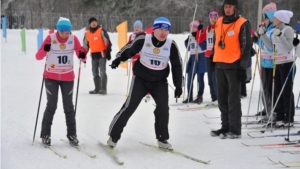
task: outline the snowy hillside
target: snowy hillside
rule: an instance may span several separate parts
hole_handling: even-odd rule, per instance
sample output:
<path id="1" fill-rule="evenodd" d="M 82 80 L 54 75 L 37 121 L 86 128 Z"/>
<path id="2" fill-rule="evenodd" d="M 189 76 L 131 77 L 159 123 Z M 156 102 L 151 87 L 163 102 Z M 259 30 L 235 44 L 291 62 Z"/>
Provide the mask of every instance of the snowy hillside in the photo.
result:
<path id="1" fill-rule="evenodd" d="M 59 97 L 58 106 L 52 126 L 52 146 L 62 153 L 68 156 L 65 160 L 40 145 L 40 134 L 42 117 L 46 104 L 45 89 L 42 93 L 42 98 L 35 141 L 32 146 L 32 141 L 42 80 L 42 76 L 45 60 L 39 62 L 34 58 L 37 50 L 36 38 L 38 30 L 26 30 L 27 51 L 25 55 L 21 50 L 20 30 L 7 30 L 7 43 L 2 37 L 1 45 L 1 169 L 10 169 L 99 169 L 124 168 L 133 169 L 152 168 L 189 169 L 196 168 L 219 169 L 249 169 L 256 168 L 265 169 L 284 168 L 279 164 L 274 164 L 268 160 L 268 156 L 273 160 L 285 162 L 299 161 L 300 154 L 279 153 L 278 149 L 285 150 L 299 151 L 300 148 L 274 148 L 246 147 L 240 143 L 250 144 L 261 144 L 284 143 L 284 137 L 250 138 L 247 133 L 258 129 L 250 129 L 260 125 L 243 125 L 242 138 L 234 140 L 224 140 L 210 136 L 211 129 L 219 129 L 220 118 L 208 118 L 204 116 L 219 117 L 220 113 L 219 109 L 212 109 L 192 111 L 182 111 L 177 108 L 187 106 L 175 106 L 174 91 L 169 87 L 170 118 L 169 123 L 170 136 L 169 140 L 175 150 L 199 159 L 212 161 L 207 165 L 199 163 L 185 158 L 144 146 L 140 142 L 156 145 L 154 129 L 154 101 L 150 99 L 149 103 L 142 102 L 127 124 L 115 150 L 120 160 L 125 162 L 123 166 L 119 166 L 99 145 L 97 141 L 106 142 L 109 136 L 107 135 L 110 122 L 121 107 L 125 100 L 127 85 L 126 69 L 120 68 L 113 70 L 108 66 L 111 62 L 107 63 L 108 85 L 108 96 L 91 95 L 87 92 L 93 89 L 93 81 L 90 58 L 87 62 L 86 66 L 82 65 L 76 117 L 77 121 L 77 132 L 80 145 L 92 154 L 96 154 L 97 158 L 91 158 L 71 147 L 59 139 L 66 139 L 66 128 L 60 93 Z M 253 92 L 253 96 L 250 106 L 250 115 L 256 114 L 259 89 L 259 80 L 256 76 Z M 179 34 L 169 36 L 177 42 L 183 59 L 186 52 L 184 41 L 188 35 Z M 242 100 L 243 115 L 247 114 L 250 96 L 251 82 L 247 86 L 248 97 Z M 299 72 L 295 78 L 294 93 L 296 102 L 300 89 L 300 83 Z M 204 103 L 210 102 L 209 85 L 205 74 L 205 86 Z M 255 136 L 264 136 L 276 134 L 285 134 L 288 130 L 274 130 L 273 133 L 267 131 L 265 134 L 251 133 Z M 117 33 L 110 34 L 113 45 L 113 57 L 118 50 L 117 45 Z M 74 89 L 76 93 L 79 61 L 75 60 L 75 70 L 76 75 Z M 300 130 L 300 124 L 296 124 L 297 128 L 291 128 L 291 134 Z M 296 110 L 295 121 L 300 121 L 300 110 Z M 300 136 L 292 136 L 291 140 L 299 140 Z M 168 82 L 173 86 L 171 75 Z M 189 103 L 190 107 L 200 106 Z M 257 120 L 252 116 L 249 121 Z M 299 59 L 296 66 L 300 66 Z M 244 116 L 242 121 L 247 121 Z M 255 56 L 252 61 L 255 63 Z M 196 93 L 196 87 L 193 92 Z M 181 103 L 182 99 L 177 101 Z"/>

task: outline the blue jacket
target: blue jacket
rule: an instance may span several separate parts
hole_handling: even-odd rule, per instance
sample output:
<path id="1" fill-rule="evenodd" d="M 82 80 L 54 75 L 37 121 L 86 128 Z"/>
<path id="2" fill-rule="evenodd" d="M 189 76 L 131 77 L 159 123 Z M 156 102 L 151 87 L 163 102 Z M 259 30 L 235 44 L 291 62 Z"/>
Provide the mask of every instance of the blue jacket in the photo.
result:
<path id="1" fill-rule="evenodd" d="M 196 62 L 195 67 L 194 74 L 199 73 L 203 73 L 207 72 L 205 56 L 205 52 L 201 53 L 199 53 L 198 56 L 198 60 Z M 186 73 L 192 73 L 194 64 L 195 58 L 196 55 L 192 54 L 194 55 L 190 55 L 189 59 L 186 66 Z M 199 47 L 204 51 L 206 50 L 206 41 L 203 41 L 200 45 L 199 43 Z M 187 48 L 187 42 L 186 40 L 185 45 Z"/>
<path id="2" fill-rule="evenodd" d="M 267 28 L 266 26 L 266 32 L 272 31 L 274 28 L 273 21 L 274 17 L 274 13 L 276 12 L 265 12 L 264 15 L 265 15 L 269 18 L 270 22 L 270 24 Z M 261 61 L 261 66 L 265 68 L 273 68 L 274 64 L 274 61 L 270 59 L 266 59 L 262 58 Z M 260 47 L 264 47 L 266 48 L 268 52 L 273 53 L 273 49 L 268 48 L 260 38 L 257 42 Z M 271 39 L 271 38 L 273 34 L 273 32 L 272 32 L 269 38 Z"/>
<path id="3" fill-rule="evenodd" d="M 295 27 L 296 32 L 297 31 L 300 31 L 300 23 L 297 23 Z"/>

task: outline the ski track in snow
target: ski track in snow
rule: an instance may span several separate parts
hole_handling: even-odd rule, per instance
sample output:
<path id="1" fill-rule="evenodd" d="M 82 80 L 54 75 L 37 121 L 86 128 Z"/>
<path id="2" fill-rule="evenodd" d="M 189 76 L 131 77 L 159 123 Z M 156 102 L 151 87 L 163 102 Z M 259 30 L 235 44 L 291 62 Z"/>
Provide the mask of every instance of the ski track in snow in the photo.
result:
<path id="1" fill-rule="evenodd" d="M 38 30 L 26 30 L 26 44 L 27 50 L 26 54 L 21 52 L 20 30 L 7 30 L 7 44 L 2 37 L 1 52 L 1 159 L 1 169 L 50 169 L 57 168 L 61 169 L 78 168 L 96 169 L 101 168 L 201 168 L 217 169 L 221 168 L 225 169 L 240 168 L 282 168 L 282 166 L 272 164 L 267 157 L 284 162 L 299 160 L 299 155 L 284 154 L 275 149 L 264 149 L 256 147 L 246 147 L 240 143 L 250 144 L 278 143 L 285 142 L 283 137 L 273 138 L 253 139 L 247 136 L 247 132 L 254 130 L 243 127 L 241 139 L 233 140 L 223 140 L 209 136 L 210 128 L 218 128 L 220 124 L 205 124 L 205 120 L 217 122 L 221 119 L 207 119 L 203 114 L 214 116 L 220 115 L 219 109 L 213 109 L 194 111 L 187 111 L 177 110 L 177 106 L 170 106 L 170 118 L 169 123 L 170 141 L 174 149 L 190 156 L 203 160 L 211 160 L 210 164 L 205 165 L 178 156 L 141 145 L 139 142 L 156 145 L 154 126 L 154 101 L 150 99 L 149 103 L 142 102 L 124 129 L 121 140 L 119 141 L 115 151 L 120 160 L 124 162 L 124 166 L 120 166 L 114 162 L 98 144 L 98 140 L 105 143 L 108 138 L 108 128 L 112 119 L 124 103 L 127 86 L 126 70 L 121 68 L 113 70 L 108 66 L 112 61 L 107 62 L 108 86 L 108 96 L 91 95 L 87 92 L 93 89 L 93 85 L 91 69 L 91 61 L 89 57 L 85 68 L 82 63 L 77 112 L 77 132 L 80 143 L 84 145 L 87 151 L 98 156 L 94 159 L 90 158 L 82 153 L 60 141 L 61 138 L 66 139 L 66 126 L 60 93 L 57 108 L 52 127 L 52 146 L 68 157 L 66 159 L 61 158 L 39 144 L 42 119 L 46 104 L 46 97 L 45 90 L 43 90 L 38 122 L 34 146 L 32 141 L 42 80 L 42 76 L 45 60 L 38 61 L 34 58 L 37 50 L 36 38 Z M 256 114 L 259 86 L 258 76 L 256 76 L 250 110 L 250 114 Z M 186 51 L 184 44 L 187 34 L 174 35 L 169 36 L 176 41 L 184 61 Z M 243 115 L 247 114 L 250 93 L 252 81 L 246 85 L 248 97 L 241 100 Z M 75 78 L 73 99 L 75 104 L 75 95 L 77 87 L 77 79 L 79 62 L 75 58 L 74 63 Z M 299 74 L 296 74 L 294 85 L 294 93 L 296 102 L 300 89 L 300 81 Z M 116 33 L 109 33 L 113 44 L 112 60 L 118 50 Z M 205 90 L 203 98 L 204 102 L 210 102 L 210 96 L 206 73 L 205 76 Z M 175 104 L 174 91 L 169 87 L 169 104 Z M 276 131 L 272 133 L 268 132 L 264 134 L 278 134 L 287 133 L 287 131 Z M 168 79 L 170 84 L 173 85 L 171 73 Z M 256 57 L 252 57 L 253 69 Z M 194 85 L 194 93 L 196 93 L 196 79 Z M 300 120 L 300 116 L 295 116 L 296 121 Z M 290 137 L 292 141 L 300 137 Z M 48 32 L 44 30 L 44 39 Z M 295 132 L 299 129 L 291 129 L 291 132 Z M 300 114 L 300 110 L 296 110 L 296 114 Z M 177 99 L 180 104 L 182 99 Z M 189 106 L 195 106 L 191 102 Z M 298 68 L 300 64 L 297 60 Z M 297 148 L 288 148 L 293 150 Z"/>

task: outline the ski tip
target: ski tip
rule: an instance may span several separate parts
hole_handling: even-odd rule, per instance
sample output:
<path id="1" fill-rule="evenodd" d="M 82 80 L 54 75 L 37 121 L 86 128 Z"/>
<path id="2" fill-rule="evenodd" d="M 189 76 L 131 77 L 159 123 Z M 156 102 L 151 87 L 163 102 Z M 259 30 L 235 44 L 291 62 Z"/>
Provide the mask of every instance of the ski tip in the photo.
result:
<path id="1" fill-rule="evenodd" d="M 269 161 L 271 161 L 273 163 L 278 163 L 274 161 L 269 157 L 267 157 Z"/>
<path id="2" fill-rule="evenodd" d="M 242 141 L 241 144 L 247 147 L 248 147 L 250 146 L 244 143 Z"/>
<path id="3" fill-rule="evenodd" d="M 280 164 L 286 167 L 291 167 L 289 166 L 288 166 L 280 161 L 278 161 Z"/>

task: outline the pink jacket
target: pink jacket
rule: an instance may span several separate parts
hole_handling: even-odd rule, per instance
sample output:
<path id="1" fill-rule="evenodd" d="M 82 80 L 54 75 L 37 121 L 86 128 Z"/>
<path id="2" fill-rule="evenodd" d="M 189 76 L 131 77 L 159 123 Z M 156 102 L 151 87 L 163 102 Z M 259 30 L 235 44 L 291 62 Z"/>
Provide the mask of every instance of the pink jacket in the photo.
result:
<path id="1" fill-rule="evenodd" d="M 63 81 L 73 81 L 75 77 L 74 72 L 75 71 L 68 72 L 70 73 L 60 74 L 47 72 L 45 69 L 43 74 L 44 78 L 56 80 Z M 43 60 L 46 55 L 47 57 L 47 53 L 44 49 L 45 44 L 50 44 L 52 41 L 50 35 L 48 35 L 41 46 L 39 50 L 36 54 L 36 59 L 38 60 Z M 87 53 L 86 50 L 83 49 L 77 37 L 75 35 L 74 37 L 74 50 L 76 53 L 77 57 L 79 56 L 79 52 L 83 52 Z M 69 38 L 63 39 L 57 34 L 59 33 L 54 33 L 56 34 L 56 37 L 59 43 L 66 43 L 68 39 Z M 81 60 L 84 62 L 87 58 Z"/>

